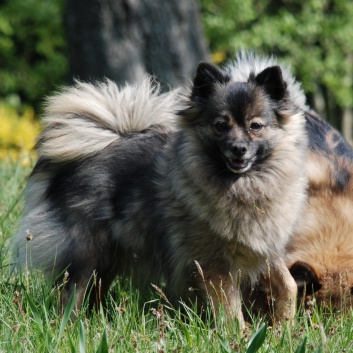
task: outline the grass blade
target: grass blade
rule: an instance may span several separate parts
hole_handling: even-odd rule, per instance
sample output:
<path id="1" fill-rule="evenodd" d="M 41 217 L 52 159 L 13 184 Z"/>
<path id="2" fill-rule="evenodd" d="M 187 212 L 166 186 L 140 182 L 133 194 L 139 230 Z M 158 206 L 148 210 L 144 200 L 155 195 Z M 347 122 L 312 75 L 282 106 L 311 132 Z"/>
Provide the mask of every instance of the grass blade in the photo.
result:
<path id="1" fill-rule="evenodd" d="M 302 340 L 304 341 L 300 344 L 299 345 L 296 351 L 294 352 L 297 353 L 305 353 L 305 348 L 307 340 L 307 337 L 306 337 Z"/>
<path id="2" fill-rule="evenodd" d="M 79 328 L 79 353 L 85 353 L 85 332 L 83 323 L 80 319 Z"/>
<path id="3" fill-rule="evenodd" d="M 43 321 L 41 317 L 39 312 L 34 303 L 28 294 L 26 294 L 26 298 L 27 300 L 31 311 L 35 322 L 37 327 L 42 335 L 44 335 L 44 332 Z"/>
<path id="4" fill-rule="evenodd" d="M 222 352 L 227 353 L 231 353 L 231 348 L 228 341 L 220 335 L 218 335 L 222 349 Z"/>
<path id="5" fill-rule="evenodd" d="M 262 345 L 265 339 L 266 335 L 267 328 L 267 324 L 266 323 L 262 323 L 260 327 L 256 333 L 252 336 L 248 344 L 248 349 L 247 347 L 246 353 L 253 353 L 257 352 Z"/>
<path id="6" fill-rule="evenodd" d="M 107 339 L 106 328 L 103 333 L 103 335 L 100 343 L 96 352 L 97 353 L 109 353 L 108 348 Z"/>
<path id="7" fill-rule="evenodd" d="M 71 338 L 68 334 L 68 339 L 69 345 L 71 352 L 71 353 L 75 353 L 77 352 L 76 348 L 75 348 Z"/>
<path id="8" fill-rule="evenodd" d="M 57 351 L 57 349 L 65 329 L 67 323 L 70 317 L 76 301 L 76 294 L 75 287 L 73 291 L 73 292 L 68 302 L 66 307 L 62 318 L 61 321 L 58 337 L 55 351 Z"/>

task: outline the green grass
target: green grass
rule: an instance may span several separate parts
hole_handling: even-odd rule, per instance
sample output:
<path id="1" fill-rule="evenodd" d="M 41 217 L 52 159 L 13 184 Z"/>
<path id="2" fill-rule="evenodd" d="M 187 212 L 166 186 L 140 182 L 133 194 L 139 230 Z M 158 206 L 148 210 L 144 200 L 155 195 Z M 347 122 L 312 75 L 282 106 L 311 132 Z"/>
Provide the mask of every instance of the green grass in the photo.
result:
<path id="1" fill-rule="evenodd" d="M 90 313 L 85 306 L 73 321 L 74 297 L 64 309 L 58 306 L 59 291 L 50 287 L 39 273 L 16 274 L 11 272 L 11 261 L 8 252 L 9 241 L 21 213 L 23 188 L 30 169 L 21 167 L 15 162 L 0 162 L 0 335 L 0 352 L 149 352 L 189 352 L 221 353 L 232 352 L 285 352 L 291 353 L 314 352 L 353 352 L 353 316 L 351 311 L 341 313 L 322 312 L 315 306 L 309 311 L 299 308 L 294 324 L 285 323 L 281 326 L 270 327 L 260 317 L 255 317 L 244 332 L 239 331 L 236 322 L 227 322 L 220 312 L 215 323 L 210 312 L 206 312 L 206 318 L 203 322 L 187 305 L 182 312 L 172 308 L 153 287 L 147 299 L 139 297 L 139 292 L 131 288 L 129 279 L 117 280 L 109 293 L 106 309 Z"/>

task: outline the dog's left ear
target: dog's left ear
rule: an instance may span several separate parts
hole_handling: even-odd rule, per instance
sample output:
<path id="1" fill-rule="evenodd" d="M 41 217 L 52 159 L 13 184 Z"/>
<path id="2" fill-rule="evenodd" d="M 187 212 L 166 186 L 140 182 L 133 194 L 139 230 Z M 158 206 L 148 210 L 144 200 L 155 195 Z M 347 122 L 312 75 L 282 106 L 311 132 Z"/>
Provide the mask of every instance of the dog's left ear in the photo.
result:
<path id="1" fill-rule="evenodd" d="M 255 82 L 264 88 L 266 92 L 272 99 L 277 100 L 281 100 L 286 95 L 287 91 L 287 84 L 283 79 L 281 67 L 277 66 L 273 66 L 267 68 L 260 73 L 255 77 Z"/>
<path id="2" fill-rule="evenodd" d="M 216 66 L 210 63 L 205 62 L 201 62 L 198 66 L 195 78 L 194 78 L 191 98 L 194 102 L 199 103 L 203 103 L 208 100 L 212 93 L 214 92 L 215 84 L 219 83 L 223 84 L 228 82 L 230 79 L 229 75 L 228 75 Z"/>
<path id="3" fill-rule="evenodd" d="M 217 84 L 224 84 L 230 81 L 230 76 L 226 73 L 216 66 L 210 63 L 205 62 L 201 62 L 198 66 L 197 71 L 193 83 L 192 90 L 190 98 L 191 103 L 189 107 L 177 113 L 184 117 L 183 121 L 189 124 L 193 124 L 197 122 L 200 112 L 204 110 L 206 106 L 209 99 L 214 92 Z"/>

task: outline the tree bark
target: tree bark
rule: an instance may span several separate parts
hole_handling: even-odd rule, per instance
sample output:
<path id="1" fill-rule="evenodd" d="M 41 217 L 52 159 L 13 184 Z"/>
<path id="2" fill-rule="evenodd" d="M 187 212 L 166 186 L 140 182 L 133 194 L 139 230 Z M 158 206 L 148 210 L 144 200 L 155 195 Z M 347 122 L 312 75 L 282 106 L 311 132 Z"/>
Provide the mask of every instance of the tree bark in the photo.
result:
<path id="1" fill-rule="evenodd" d="M 181 84 L 194 75 L 196 66 L 199 61 L 208 59 L 208 52 L 200 22 L 198 4 L 193 0 L 69 0 L 67 5 L 65 19 L 68 40 L 70 69 L 70 78 L 78 78 L 82 80 L 100 79 L 107 77 L 122 84 L 139 80 L 146 72 L 155 76 L 163 84 L 174 86 Z"/>
<path id="2" fill-rule="evenodd" d="M 353 109 L 346 107 L 348 108 L 344 108 L 343 112 L 342 121 L 342 133 L 343 135 L 349 143 L 353 146 L 353 137 L 352 139 L 353 133 Z"/>

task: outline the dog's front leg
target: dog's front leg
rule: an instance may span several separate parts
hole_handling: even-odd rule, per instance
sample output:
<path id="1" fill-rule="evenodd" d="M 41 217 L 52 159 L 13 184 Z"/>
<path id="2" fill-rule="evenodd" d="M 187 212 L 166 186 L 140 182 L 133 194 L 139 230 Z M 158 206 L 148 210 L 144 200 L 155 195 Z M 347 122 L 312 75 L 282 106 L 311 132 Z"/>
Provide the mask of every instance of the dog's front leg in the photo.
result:
<path id="1" fill-rule="evenodd" d="M 262 275 L 260 280 L 267 289 L 269 287 L 270 293 L 274 300 L 275 310 L 275 320 L 293 320 L 296 312 L 297 288 L 296 282 L 295 282 L 282 258 L 271 261 L 268 271 L 268 273 Z"/>
<path id="2" fill-rule="evenodd" d="M 240 327 L 242 330 L 245 326 L 245 323 L 242 311 L 242 307 L 240 290 L 236 284 L 235 285 L 231 274 L 225 275 L 218 275 L 206 276 L 205 281 L 206 289 L 206 293 L 210 302 L 215 315 L 217 315 L 217 312 L 221 306 L 226 314 L 228 319 L 232 320 L 237 319 Z"/>

